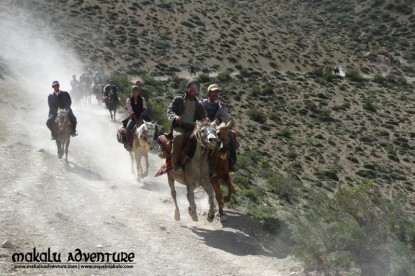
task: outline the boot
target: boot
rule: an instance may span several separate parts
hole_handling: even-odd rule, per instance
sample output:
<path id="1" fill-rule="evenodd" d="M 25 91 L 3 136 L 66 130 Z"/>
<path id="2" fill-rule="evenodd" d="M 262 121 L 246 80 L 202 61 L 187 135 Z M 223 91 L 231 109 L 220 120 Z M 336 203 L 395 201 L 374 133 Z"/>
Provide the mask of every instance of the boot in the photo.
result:
<path id="1" fill-rule="evenodd" d="M 125 143 L 124 146 L 125 149 L 130 152 L 132 151 L 132 145 L 129 143 Z"/>
<path id="2" fill-rule="evenodd" d="M 72 133 L 71 131 L 71 136 L 74 137 L 78 135 L 77 130 L 76 132 L 76 128 L 73 128 Z"/>
<path id="3" fill-rule="evenodd" d="M 230 164 L 229 171 L 231 172 L 235 172 L 239 170 L 239 168 L 236 162 L 237 161 L 231 161 Z"/>

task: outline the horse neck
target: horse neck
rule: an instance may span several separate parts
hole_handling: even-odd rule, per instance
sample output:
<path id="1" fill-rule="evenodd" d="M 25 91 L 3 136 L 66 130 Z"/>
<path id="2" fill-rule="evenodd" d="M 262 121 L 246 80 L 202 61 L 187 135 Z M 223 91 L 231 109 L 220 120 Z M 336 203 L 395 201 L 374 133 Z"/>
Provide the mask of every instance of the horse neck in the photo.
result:
<path id="1" fill-rule="evenodd" d="M 207 158 L 207 156 L 208 150 L 206 148 L 202 147 L 201 141 L 199 140 L 197 140 L 196 149 L 194 154 L 192 160 L 195 161 L 199 162 L 202 161 Z"/>
<path id="2" fill-rule="evenodd" d="M 137 134 L 139 138 L 142 134 L 146 134 L 147 132 L 147 128 L 145 124 L 146 123 L 142 124 L 137 130 Z"/>

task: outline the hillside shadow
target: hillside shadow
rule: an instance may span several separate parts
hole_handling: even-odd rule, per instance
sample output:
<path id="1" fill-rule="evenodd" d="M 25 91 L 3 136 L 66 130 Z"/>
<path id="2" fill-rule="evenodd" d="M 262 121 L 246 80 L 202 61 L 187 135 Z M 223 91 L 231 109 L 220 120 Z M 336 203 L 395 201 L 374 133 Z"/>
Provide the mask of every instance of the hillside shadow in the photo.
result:
<path id="1" fill-rule="evenodd" d="M 264 229 L 264 224 L 251 218 L 246 215 L 240 214 L 234 211 L 226 210 L 226 214 L 228 217 L 228 221 L 222 222 L 223 228 L 218 230 L 214 230 L 197 227 L 189 228 L 192 232 L 203 238 L 204 243 L 209 246 L 222 250 L 237 256 L 254 255 L 259 255 L 273 257 L 281 259 L 287 257 L 289 253 L 289 249 L 290 233 L 285 224 L 281 225 L 278 230 L 272 233 Z"/>
<path id="2" fill-rule="evenodd" d="M 86 168 L 81 167 L 75 163 L 71 161 L 67 162 L 65 162 L 65 168 L 67 172 L 73 173 L 78 175 L 87 180 L 94 181 L 100 181 L 103 179 L 102 176 L 94 172 L 89 169 L 84 169 Z"/>

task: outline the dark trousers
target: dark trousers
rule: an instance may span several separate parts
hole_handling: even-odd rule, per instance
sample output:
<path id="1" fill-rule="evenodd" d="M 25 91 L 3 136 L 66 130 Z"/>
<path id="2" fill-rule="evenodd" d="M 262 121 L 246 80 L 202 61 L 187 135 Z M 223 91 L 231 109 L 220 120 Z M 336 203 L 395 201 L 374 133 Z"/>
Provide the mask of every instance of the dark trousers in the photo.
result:
<path id="1" fill-rule="evenodd" d="M 53 125 L 56 119 L 57 115 L 58 114 L 49 114 L 49 116 L 46 123 L 47 127 L 50 129 L 51 133 L 53 129 Z M 71 109 L 70 109 L 68 113 L 68 116 L 71 124 L 73 128 L 73 130 L 76 130 L 77 120 Z"/>
<path id="2" fill-rule="evenodd" d="M 131 133 L 134 126 L 137 122 L 133 119 L 135 118 L 130 117 L 127 123 L 126 128 L 126 143 L 130 143 L 131 137 Z"/>
<path id="3" fill-rule="evenodd" d="M 229 151 L 230 157 L 233 162 L 236 162 L 237 161 L 237 157 L 236 150 L 233 137 L 230 134 L 229 139 L 229 149 L 228 147 Z"/>

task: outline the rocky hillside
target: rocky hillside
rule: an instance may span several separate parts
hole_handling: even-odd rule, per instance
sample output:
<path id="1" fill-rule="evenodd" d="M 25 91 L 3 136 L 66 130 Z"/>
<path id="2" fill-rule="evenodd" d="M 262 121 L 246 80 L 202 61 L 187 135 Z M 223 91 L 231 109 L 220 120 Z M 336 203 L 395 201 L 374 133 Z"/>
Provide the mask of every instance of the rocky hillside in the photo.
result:
<path id="1" fill-rule="evenodd" d="M 387 195 L 403 192 L 414 198 L 415 133 L 414 129 L 415 25 L 414 0 L 338 1 L 227 1 L 207 0 L 171 1 L 167 0 L 145 1 L 99 1 L 85 0 L 27 1 L 18 0 L 1 3 L 10 10 L 30 14 L 30 20 L 51 30 L 62 46 L 76 52 L 86 67 L 100 68 L 107 72 L 117 70 L 130 75 L 173 76 L 164 82 L 147 82 L 162 111 L 184 81 L 173 75 L 183 70 L 190 63 L 205 64 L 219 72 L 218 78 L 200 77 L 205 89 L 210 82 L 218 82 L 224 92 L 220 95 L 228 104 L 242 143 L 239 162 L 243 169 L 233 178 L 239 186 L 240 195 L 234 203 L 248 207 L 258 217 L 267 216 L 269 209 L 289 202 L 306 203 L 309 189 L 332 192 L 341 186 L 352 186 L 367 179 L 375 179 L 375 184 Z M 335 76 L 326 66 L 339 66 L 347 75 Z"/>

